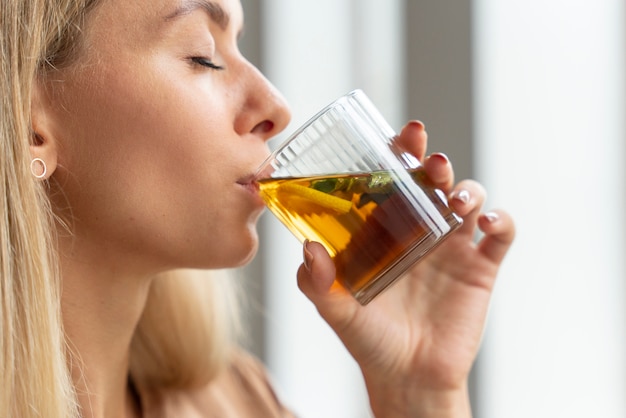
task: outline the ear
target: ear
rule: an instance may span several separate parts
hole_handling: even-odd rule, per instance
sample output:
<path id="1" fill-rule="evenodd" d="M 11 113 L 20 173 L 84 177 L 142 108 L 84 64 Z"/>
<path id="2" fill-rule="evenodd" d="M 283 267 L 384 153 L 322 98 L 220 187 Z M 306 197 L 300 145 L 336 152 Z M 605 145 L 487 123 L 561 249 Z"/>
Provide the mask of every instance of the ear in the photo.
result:
<path id="1" fill-rule="evenodd" d="M 31 112 L 32 134 L 30 149 L 32 163 L 31 168 L 34 176 L 43 179 L 47 179 L 53 174 L 57 167 L 58 156 L 57 151 L 57 143 L 49 110 L 50 102 L 46 89 L 38 82 L 34 82 L 31 100 Z"/>

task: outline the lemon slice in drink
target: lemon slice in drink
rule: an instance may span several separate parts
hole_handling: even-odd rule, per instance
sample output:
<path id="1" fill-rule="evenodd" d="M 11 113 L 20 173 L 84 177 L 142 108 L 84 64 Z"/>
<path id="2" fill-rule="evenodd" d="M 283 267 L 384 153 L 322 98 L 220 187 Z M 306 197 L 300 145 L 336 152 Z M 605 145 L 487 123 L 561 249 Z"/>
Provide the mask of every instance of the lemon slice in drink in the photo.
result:
<path id="1" fill-rule="evenodd" d="M 320 191 L 296 184 L 284 183 L 279 186 L 279 192 L 298 197 L 324 208 L 333 210 L 341 214 L 344 214 L 349 212 L 352 206 L 351 201 L 330 195 Z"/>

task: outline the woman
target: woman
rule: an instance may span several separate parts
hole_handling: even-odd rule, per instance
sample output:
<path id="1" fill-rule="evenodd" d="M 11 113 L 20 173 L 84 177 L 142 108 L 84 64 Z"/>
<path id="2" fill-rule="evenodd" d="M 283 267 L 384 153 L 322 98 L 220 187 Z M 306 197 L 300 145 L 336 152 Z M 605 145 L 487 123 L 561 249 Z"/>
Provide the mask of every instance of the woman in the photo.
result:
<path id="1" fill-rule="evenodd" d="M 281 96 L 239 53 L 236 42 L 244 21 L 238 0 L 24 0 L 3 3 L 0 16 L 2 64 L 0 172 L 3 186 L 1 249 L 0 417 L 289 416 L 272 392 L 258 363 L 228 343 L 233 326 L 225 312 L 233 308 L 216 281 L 185 277 L 180 268 L 211 270 L 242 265 L 252 258 L 257 248 L 256 220 L 264 208 L 248 179 L 267 154 L 266 141 L 286 126 L 290 114 Z M 468 180 L 453 186 L 452 168 L 443 154 L 425 157 L 426 135 L 421 122 L 408 123 L 399 138 L 423 162 L 432 180 L 451 196 L 451 205 L 464 220 L 464 226 L 404 279 L 364 308 L 341 289 L 333 286 L 333 264 L 319 243 L 305 244 L 304 262 L 297 274 L 299 286 L 346 345 L 361 367 L 375 416 L 470 416 L 466 379 L 475 356 L 497 270 L 514 237 L 513 223 L 505 212 L 479 213 L 485 194 L 480 185 Z M 477 245 L 472 242 L 477 226 L 485 235 Z"/>

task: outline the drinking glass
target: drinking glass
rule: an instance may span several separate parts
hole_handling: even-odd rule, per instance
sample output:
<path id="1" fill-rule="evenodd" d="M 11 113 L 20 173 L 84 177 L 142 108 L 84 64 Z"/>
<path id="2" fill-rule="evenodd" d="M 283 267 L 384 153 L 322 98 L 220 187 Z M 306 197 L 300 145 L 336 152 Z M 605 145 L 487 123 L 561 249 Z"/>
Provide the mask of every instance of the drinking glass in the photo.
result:
<path id="1" fill-rule="evenodd" d="M 433 187 L 418 160 L 402 150 L 396 141 L 397 135 L 362 90 L 355 90 L 331 103 L 308 121 L 279 146 L 259 168 L 256 177 L 261 196 L 272 213 L 302 242 L 306 239 L 322 243 L 332 258 L 336 269 L 336 280 L 342 285 L 363 305 L 367 304 L 461 225 L 462 221 L 449 207 L 444 193 Z"/>

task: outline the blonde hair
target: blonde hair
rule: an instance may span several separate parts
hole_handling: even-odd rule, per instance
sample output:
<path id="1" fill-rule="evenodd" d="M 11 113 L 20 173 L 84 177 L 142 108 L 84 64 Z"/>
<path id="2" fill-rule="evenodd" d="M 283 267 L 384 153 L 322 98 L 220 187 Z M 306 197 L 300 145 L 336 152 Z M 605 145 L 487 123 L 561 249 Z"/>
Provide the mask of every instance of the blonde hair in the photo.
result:
<path id="1" fill-rule="evenodd" d="M 192 388 L 204 385 L 212 379 L 227 362 L 232 350 L 232 343 L 240 337 L 241 326 L 237 309 L 239 296 L 232 277 L 225 271 L 210 271 L 187 270 L 164 273 L 153 281 L 146 306 L 131 345 L 131 377 L 137 385 L 144 388 Z"/>
<path id="2" fill-rule="evenodd" d="M 68 350 L 62 326 L 60 303 L 61 282 L 56 258 L 55 219 L 47 193 L 46 183 L 35 179 L 30 170 L 30 149 L 34 134 L 31 127 L 31 99 L 35 83 L 44 83 L 48 74 L 70 66 L 80 49 L 81 28 L 89 9 L 99 0 L 21 0 L 3 2 L 0 13 L 0 181 L 3 192 L 0 197 L 0 384 L 0 417 L 23 417 L 78 418 L 80 414 L 68 366 Z M 233 304 L 229 285 L 194 272 L 187 279 L 188 271 L 168 273 L 155 280 L 131 350 L 131 376 L 142 386 L 188 387 L 208 382 L 226 361 L 234 323 L 230 321 Z"/>

